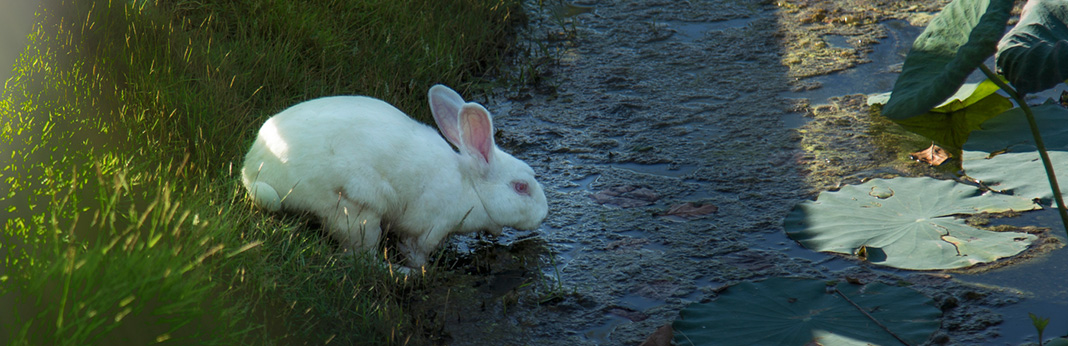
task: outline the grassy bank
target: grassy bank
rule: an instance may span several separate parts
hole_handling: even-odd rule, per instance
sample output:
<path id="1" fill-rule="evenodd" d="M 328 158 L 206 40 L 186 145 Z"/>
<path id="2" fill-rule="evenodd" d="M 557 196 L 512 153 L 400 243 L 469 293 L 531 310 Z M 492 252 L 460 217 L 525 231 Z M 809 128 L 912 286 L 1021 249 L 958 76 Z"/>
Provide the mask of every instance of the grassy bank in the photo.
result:
<path id="1" fill-rule="evenodd" d="M 0 172 L 5 188 L 0 205 L 5 216 L 1 238 L 0 307 L 12 312 L 0 317 L 0 339 L 11 344 L 113 344 L 117 343 L 232 344 L 256 343 L 422 344 L 431 341 L 424 321 L 407 314 L 403 304 L 428 278 L 401 280 L 359 258 L 336 255 L 336 246 L 299 218 L 265 214 L 251 207 L 237 181 L 237 168 L 258 127 L 268 116 L 296 102 L 325 95 L 362 94 L 383 98 L 409 114 L 425 120 L 429 113 L 424 94 L 431 84 L 442 83 L 463 91 L 501 60 L 521 16 L 516 0 L 410 1 L 375 0 L 302 3 L 275 0 L 221 1 L 93 1 L 68 1 L 39 11 L 30 46 L 20 57 L 0 99 Z"/>

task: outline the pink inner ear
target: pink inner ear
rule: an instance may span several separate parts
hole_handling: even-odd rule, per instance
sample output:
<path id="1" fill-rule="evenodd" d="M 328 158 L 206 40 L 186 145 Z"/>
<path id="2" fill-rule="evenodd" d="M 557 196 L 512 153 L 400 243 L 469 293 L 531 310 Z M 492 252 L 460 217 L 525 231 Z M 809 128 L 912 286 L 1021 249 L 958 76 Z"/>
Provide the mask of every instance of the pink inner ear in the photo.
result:
<path id="1" fill-rule="evenodd" d="M 490 162 L 494 147 L 492 135 L 492 123 L 487 112 L 484 108 L 476 104 L 470 103 L 463 106 L 460 112 L 463 142 L 465 147 L 469 153 L 476 155 L 486 163 Z"/>
<path id="2" fill-rule="evenodd" d="M 461 143 L 460 139 L 458 119 L 460 108 L 463 104 L 463 99 L 452 90 L 440 85 L 436 85 L 428 91 L 429 101 L 434 119 L 439 129 L 445 138 L 456 147 L 460 147 Z"/>

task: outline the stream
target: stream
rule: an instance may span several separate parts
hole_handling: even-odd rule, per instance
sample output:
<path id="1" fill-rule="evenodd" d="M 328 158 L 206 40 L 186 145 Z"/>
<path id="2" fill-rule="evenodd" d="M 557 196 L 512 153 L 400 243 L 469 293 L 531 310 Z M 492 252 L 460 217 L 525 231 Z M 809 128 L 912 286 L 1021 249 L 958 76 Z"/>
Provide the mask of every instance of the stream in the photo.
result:
<path id="1" fill-rule="evenodd" d="M 1052 318 L 1046 336 L 1064 335 L 1068 330 L 1065 289 L 1047 279 L 1067 274 L 1065 250 L 1057 250 L 986 272 L 918 272 L 890 269 L 803 248 L 784 234 L 782 220 L 795 204 L 843 184 L 885 175 L 946 175 L 916 163 L 888 163 L 899 153 L 924 149 L 908 147 L 895 152 L 869 144 L 881 138 L 867 113 L 862 94 L 890 91 L 913 39 L 946 1 L 820 1 L 798 0 L 771 2 L 637 0 L 633 1 L 577 1 L 563 18 L 551 9 L 531 5 L 527 39 L 551 48 L 559 62 L 544 71 L 545 85 L 520 92 L 504 90 L 485 102 L 495 115 L 502 147 L 532 165 L 549 192 L 550 215 L 539 232 L 505 236 L 501 242 L 538 238 L 548 247 L 551 267 L 541 269 L 566 293 L 546 302 L 523 302 L 479 310 L 456 308 L 445 328 L 453 344 L 638 345 L 661 325 L 671 323 L 685 305 L 714 299 L 719 288 L 736 283 L 780 276 L 910 283 L 943 310 L 943 326 L 927 343 L 959 345 L 980 344 L 1016 345 L 1037 340 L 1027 312 Z M 1048 209 L 1003 222 L 1059 229 L 1057 214 Z M 716 206 L 681 216 L 668 211 L 689 201 L 695 206 Z M 831 154 L 808 152 L 801 142 L 825 140 Z M 570 41 L 544 39 L 572 35 Z"/>

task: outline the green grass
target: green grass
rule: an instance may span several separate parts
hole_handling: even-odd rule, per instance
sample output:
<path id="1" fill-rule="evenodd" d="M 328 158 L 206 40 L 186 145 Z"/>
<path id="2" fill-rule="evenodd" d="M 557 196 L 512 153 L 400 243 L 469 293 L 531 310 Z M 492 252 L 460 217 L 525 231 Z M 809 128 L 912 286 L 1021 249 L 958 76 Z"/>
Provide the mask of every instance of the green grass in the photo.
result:
<path id="1" fill-rule="evenodd" d="M 486 71 L 496 70 L 511 45 L 512 29 L 523 20 L 516 0 L 406 1 L 388 0 L 297 2 L 283 0 L 127 1 L 69 1 L 42 12 L 0 100 L 0 184 L 10 186 L 0 198 L 6 216 L 0 236 L 0 305 L 13 307 L 0 321 L 0 342 L 12 344 L 269 344 L 312 343 L 359 344 L 426 344 L 436 336 L 423 333 L 439 323 L 408 312 L 407 301 L 436 277 L 394 277 L 365 258 L 339 255 L 335 244 L 300 217 L 262 213 L 251 206 L 238 182 L 236 169 L 262 120 L 292 104 L 324 95 L 361 94 L 383 98 L 417 119 L 429 118 L 425 90 L 434 83 L 448 84 L 466 95 Z"/>

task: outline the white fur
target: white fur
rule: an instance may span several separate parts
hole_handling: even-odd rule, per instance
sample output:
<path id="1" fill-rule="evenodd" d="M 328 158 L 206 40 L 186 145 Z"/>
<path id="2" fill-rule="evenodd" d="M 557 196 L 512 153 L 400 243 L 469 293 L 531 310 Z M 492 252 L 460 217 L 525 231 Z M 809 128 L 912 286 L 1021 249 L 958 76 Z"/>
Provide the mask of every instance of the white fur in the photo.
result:
<path id="1" fill-rule="evenodd" d="M 362 96 L 340 96 L 319 98 L 292 106 L 266 121 L 246 157 L 242 172 L 242 180 L 255 204 L 267 210 L 307 211 L 322 218 L 326 228 L 349 249 L 376 250 L 384 229 L 402 236 L 401 249 L 408 256 L 408 265 L 415 267 L 425 264 L 427 257 L 448 234 L 483 231 L 499 234 L 503 226 L 525 229 L 536 229 L 547 214 L 547 203 L 541 186 L 528 165 L 497 148 L 492 141 L 492 121 L 487 111 L 477 103 L 466 103 L 455 91 L 437 84 L 428 93 L 434 117 L 442 134 L 459 149 L 459 154 L 433 129 L 415 121 L 384 101 Z M 529 195 L 519 194 L 514 188 L 516 182 L 527 183 Z"/>

